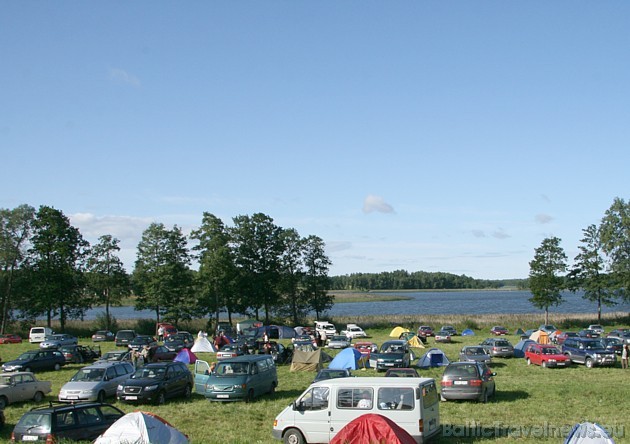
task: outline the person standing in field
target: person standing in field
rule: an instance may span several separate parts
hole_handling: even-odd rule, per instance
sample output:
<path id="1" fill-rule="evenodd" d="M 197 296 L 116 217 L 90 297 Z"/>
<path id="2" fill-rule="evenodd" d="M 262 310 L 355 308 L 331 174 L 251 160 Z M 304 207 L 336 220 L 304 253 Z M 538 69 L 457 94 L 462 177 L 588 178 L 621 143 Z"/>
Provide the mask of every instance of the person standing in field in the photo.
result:
<path id="1" fill-rule="evenodd" d="M 626 343 L 623 344 L 621 357 L 622 367 L 624 369 L 628 369 L 629 367 L 628 363 L 628 359 L 630 348 L 630 344 Z"/>

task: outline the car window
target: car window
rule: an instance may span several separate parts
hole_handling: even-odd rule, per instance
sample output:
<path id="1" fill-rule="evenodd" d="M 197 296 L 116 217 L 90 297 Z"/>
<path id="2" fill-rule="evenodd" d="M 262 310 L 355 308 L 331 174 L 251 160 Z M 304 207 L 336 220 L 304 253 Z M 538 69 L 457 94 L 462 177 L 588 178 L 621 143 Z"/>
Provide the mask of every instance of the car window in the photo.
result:
<path id="1" fill-rule="evenodd" d="M 110 420 L 114 420 L 119 418 L 123 416 L 124 414 L 122 413 L 117 409 L 112 406 L 106 405 L 102 405 L 98 407 L 96 407 L 100 410 L 102 418 L 107 421 Z"/>
<path id="2" fill-rule="evenodd" d="M 341 408 L 362 409 L 371 409 L 373 404 L 373 389 L 369 388 L 340 388 L 338 392 L 337 407 Z"/>
<path id="3" fill-rule="evenodd" d="M 116 377 L 116 369 L 113 367 L 109 367 L 111 368 L 108 368 L 105 374 L 108 379 L 112 379 Z"/>
<path id="4" fill-rule="evenodd" d="M 298 402 L 301 409 L 306 410 L 322 410 L 327 408 L 328 406 L 329 389 L 326 387 L 314 387 L 306 392 Z"/>
<path id="5" fill-rule="evenodd" d="M 382 388 L 378 390 L 378 395 L 377 404 L 379 410 L 412 410 L 414 406 L 414 389 L 410 387 L 403 388 L 401 387 L 396 387 L 392 388 Z"/>
<path id="6" fill-rule="evenodd" d="M 78 423 L 81 425 L 93 425 L 101 423 L 102 419 L 98 410 L 96 407 L 92 407 L 88 408 L 85 408 L 77 410 L 76 415 L 78 419 Z"/>
<path id="7" fill-rule="evenodd" d="M 57 412 L 55 415 L 55 425 L 58 430 L 62 430 L 68 428 L 74 427 L 77 423 L 75 415 L 73 411 L 65 411 L 63 412 Z"/>
<path id="8" fill-rule="evenodd" d="M 426 408 L 438 403 L 439 399 L 437 388 L 435 383 L 431 383 L 422 387 L 422 392 L 423 406 Z"/>

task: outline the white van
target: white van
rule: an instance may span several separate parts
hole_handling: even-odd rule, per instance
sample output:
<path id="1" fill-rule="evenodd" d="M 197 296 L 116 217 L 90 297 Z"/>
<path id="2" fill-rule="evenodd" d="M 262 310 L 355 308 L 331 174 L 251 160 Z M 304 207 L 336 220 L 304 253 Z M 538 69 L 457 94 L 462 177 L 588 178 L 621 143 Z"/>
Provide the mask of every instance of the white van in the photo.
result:
<path id="1" fill-rule="evenodd" d="M 29 343 L 40 343 L 46 340 L 47 337 L 53 335 L 54 331 L 50 328 L 46 327 L 31 327 L 29 334 Z"/>
<path id="2" fill-rule="evenodd" d="M 280 413 L 274 421 L 272 434 L 274 438 L 286 442 L 329 443 L 342 428 L 357 417 L 369 413 L 379 414 L 391 419 L 410 434 L 418 443 L 422 443 L 439 432 L 440 425 L 439 412 L 439 396 L 434 378 L 394 378 L 372 377 L 353 377 L 329 379 L 312 384 L 300 397 Z"/>

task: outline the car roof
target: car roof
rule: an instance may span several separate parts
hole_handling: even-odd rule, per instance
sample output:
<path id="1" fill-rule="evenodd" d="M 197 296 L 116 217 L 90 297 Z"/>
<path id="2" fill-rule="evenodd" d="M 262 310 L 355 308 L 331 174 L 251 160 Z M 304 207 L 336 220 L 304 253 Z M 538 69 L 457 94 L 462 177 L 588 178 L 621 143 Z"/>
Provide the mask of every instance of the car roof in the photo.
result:
<path id="1" fill-rule="evenodd" d="M 123 364 L 127 364 L 127 362 L 121 361 L 96 361 L 96 362 L 87 366 L 81 368 L 81 369 L 106 368 Z"/>
<path id="2" fill-rule="evenodd" d="M 118 408 L 110 404 L 101 403 L 95 402 L 81 402 L 70 404 L 57 401 L 49 401 L 49 405 L 45 406 L 39 406 L 31 408 L 27 413 L 31 412 L 44 413 L 48 411 L 51 413 L 59 411 L 72 410 L 83 408 L 105 406 L 109 406 L 119 410 Z"/>
<path id="3" fill-rule="evenodd" d="M 360 377 L 356 378 L 339 378 L 329 379 L 322 381 L 315 382 L 310 386 L 345 386 L 362 387 L 403 386 L 409 387 L 411 385 L 418 386 L 423 383 L 436 381 L 432 378 L 420 377 L 396 378 L 374 377 Z"/>

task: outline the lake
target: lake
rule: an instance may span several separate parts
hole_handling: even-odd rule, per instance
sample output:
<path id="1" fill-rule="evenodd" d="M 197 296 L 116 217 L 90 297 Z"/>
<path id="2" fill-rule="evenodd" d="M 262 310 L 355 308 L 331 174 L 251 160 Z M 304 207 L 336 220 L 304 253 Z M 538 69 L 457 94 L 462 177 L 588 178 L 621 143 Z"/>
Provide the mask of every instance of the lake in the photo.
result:
<path id="1" fill-rule="evenodd" d="M 464 291 L 379 292 L 378 295 L 387 295 L 410 298 L 407 300 L 372 302 L 338 303 L 328 312 L 332 316 L 359 316 L 432 314 L 430 315 L 451 314 L 510 314 L 541 313 L 527 300 L 532 296 L 529 291 L 470 290 Z M 559 306 L 550 308 L 550 313 L 597 313 L 597 305 L 582 298 L 582 293 L 563 292 L 565 302 Z M 117 319 L 150 319 L 155 317 L 153 311 L 145 310 L 137 311 L 130 307 L 111 307 L 110 312 Z M 626 303 L 610 307 L 603 307 L 603 312 L 619 311 L 630 312 L 630 304 Z M 96 318 L 97 314 L 105 312 L 103 308 L 88 309 L 84 320 L 92 320 Z"/>

